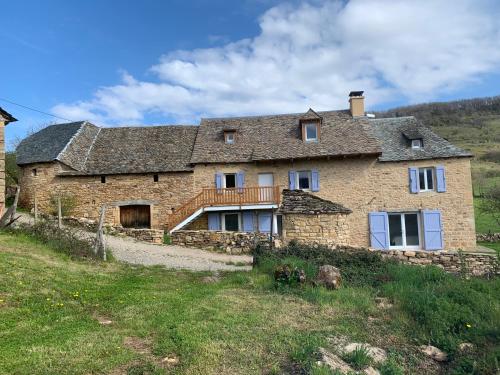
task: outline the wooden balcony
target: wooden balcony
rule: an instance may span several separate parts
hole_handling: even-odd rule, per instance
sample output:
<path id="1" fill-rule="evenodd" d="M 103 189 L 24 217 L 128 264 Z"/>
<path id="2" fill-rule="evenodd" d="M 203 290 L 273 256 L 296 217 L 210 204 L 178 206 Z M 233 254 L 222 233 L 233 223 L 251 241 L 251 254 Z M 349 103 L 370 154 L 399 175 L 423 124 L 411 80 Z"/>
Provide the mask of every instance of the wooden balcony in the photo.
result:
<path id="1" fill-rule="evenodd" d="M 197 195 L 177 209 L 170 215 L 168 228 L 171 229 L 193 214 L 199 209 L 214 206 L 237 206 L 248 205 L 271 204 L 279 204 L 280 200 L 280 186 L 270 186 L 268 187 L 254 187 L 232 188 L 205 188 Z"/>

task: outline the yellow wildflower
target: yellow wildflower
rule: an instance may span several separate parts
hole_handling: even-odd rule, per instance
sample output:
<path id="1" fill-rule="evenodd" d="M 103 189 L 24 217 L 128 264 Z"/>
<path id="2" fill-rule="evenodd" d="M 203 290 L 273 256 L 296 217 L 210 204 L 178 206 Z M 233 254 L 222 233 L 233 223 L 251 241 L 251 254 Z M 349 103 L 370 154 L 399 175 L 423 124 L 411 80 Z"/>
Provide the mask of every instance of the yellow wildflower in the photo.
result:
<path id="1" fill-rule="evenodd" d="M 467 328 L 471 328 L 472 327 L 471 324 L 467 323 L 466 326 Z"/>

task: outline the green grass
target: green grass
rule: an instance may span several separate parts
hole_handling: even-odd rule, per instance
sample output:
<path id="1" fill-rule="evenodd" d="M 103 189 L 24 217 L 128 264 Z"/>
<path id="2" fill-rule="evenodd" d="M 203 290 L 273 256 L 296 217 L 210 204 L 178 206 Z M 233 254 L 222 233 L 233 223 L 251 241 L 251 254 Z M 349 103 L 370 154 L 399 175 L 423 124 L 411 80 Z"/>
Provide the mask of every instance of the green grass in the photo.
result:
<path id="1" fill-rule="evenodd" d="M 341 289 L 334 291 L 312 286 L 276 287 L 272 275 L 272 263 L 268 262 L 250 272 L 222 273 L 220 282 L 204 283 L 203 278 L 208 274 L 166 270 L 160 267 L 131 266 L 118 263 L 71 259 L 68 255 L 56 252 L 24 235 L 0 233 L 0 373 L 61 374 L 117 373 L 231 374 L 289 373 L 291 368 L 301 368 L 315 374 L 330 373 L 316 365 L 318 347 L 329 347 L 328 337 L 343 335 L 356 342 L 364 342 L 387 349 L 393 356 L 384 373 L 418 373 L 429 367 L 429 361 L 420 354 L 416 345 L 437 338 L 450 345 L 452 355 L 455 342 L 468 339 L 480 348 L 476 361 L 484 365 L 484 361 L 493 361 L 494 352 L 490 347 L 499 334 L 492 324 L 498 317 L 499 281 L 459 280 L 436 270 L 432 272 L 406 266 L 395 266 L 382 288 L 347 281 Z M 374 297 L 385 294 L 394 300 L 395 309 L 381 310 L 376 307 Z M 465 316 L 473 325 L 472 330 L 446 332 L 450 322 L 462 321 Z M 310 263 L 296 258 L 288 258 L 287 262 L 305 269 L 308 277 L 313 277 L 316 271 Z M 179 358 L 179 365 L 167 367 L 160 362 L 165 357 Z M 138 350 L 127 344 L 130 340 L 139 342 L 147 350 Z M 99 325 L 97 318 L 112 320 L 112 325 Z M 416 314 L 411 293 L 421 310 Z M 436 309 L 435 315 L 429 315 L 428 308 Z"/>
<path id="2" fill-rule="evenodd" d="M 475 219 L 476 227 L 476 233 L 500 233 L 500 227 L 492 216 L 485 213 L 481 212 L 480 207 L 482 200 L 481 198 L 474 198 Z"/>

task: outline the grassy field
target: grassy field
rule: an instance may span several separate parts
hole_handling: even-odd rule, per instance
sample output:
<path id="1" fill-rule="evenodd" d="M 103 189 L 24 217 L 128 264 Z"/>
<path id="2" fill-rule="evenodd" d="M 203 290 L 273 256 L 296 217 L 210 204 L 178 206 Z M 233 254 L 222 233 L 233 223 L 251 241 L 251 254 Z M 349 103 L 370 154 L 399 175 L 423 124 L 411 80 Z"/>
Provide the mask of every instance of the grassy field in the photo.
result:
<path id="1" fill-rule="evenodd" d="M 296 289 L 276 288 L 271 275 L 274 264 L 268 262 L 248 273 L 242 272 L 223 274 L 218 282 L 208 283 L 204 278 L 208 274 L 164 270 L 158 267 L 135 267 L 112 262 L 103 263 L 85 260 L 73 260 L 23 235 L 0 233 L 0 374 L 89 374 L 93 373 L 128 374 L 259 374 L 300 373 L 327 374 L 324 368 L 315 367 L 316 353 L 320 346 L 328 346 L 328 337 L 343 335 L 354 341 L 371 343 L 389 351 L 390 363 L 382 374 L 420 373 L 437 373 L 437 365 L 420 354 L 416 345 L 437 342 L 453 355 L 460 341 L 473 342 L 480 351 L 475 358 L 478 368 L 489 371 L 500 354 L 492 345 L 498 337 L 500 281 L 460 280 L 433 268 L 423 269 L 396 265 L 390 272 L 392 279 L 379 286 L 348 281 L 338 292 L 310 286 Z M 473 360 L 456 357 L 441 370 L 469 368 Z M 386 311 L 376 307 L 375 296 L 388 295 L 394 302 L 394 308 Z M 310 265 L 302 262 L 308 273 L 314 273 Z M 102 325 L 97 320 L 111 320 L 112 324 Z"/>
<path id="2" fill-rule="evenodd" d="M 480 211 L 481 198 L 474 198 L 475 217 L 476 231 L 478 233 L 500 233 L 500 227 L 492 216 Z"/>

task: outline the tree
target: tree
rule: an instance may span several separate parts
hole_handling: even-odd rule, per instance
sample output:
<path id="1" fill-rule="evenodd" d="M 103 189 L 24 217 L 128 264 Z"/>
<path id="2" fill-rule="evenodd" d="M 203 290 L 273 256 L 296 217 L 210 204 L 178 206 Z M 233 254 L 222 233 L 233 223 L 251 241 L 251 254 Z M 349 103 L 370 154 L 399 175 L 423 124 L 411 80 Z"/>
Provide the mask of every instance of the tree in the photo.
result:
<path id="1" fill-rule="evenodd" d="M 486 191 L 483 195 L 483 199 L 480 206 L 480 209 L 482 213 L 490 215 L 496 222 L 500 227 L 500 186 L 496 185 Z"/>

